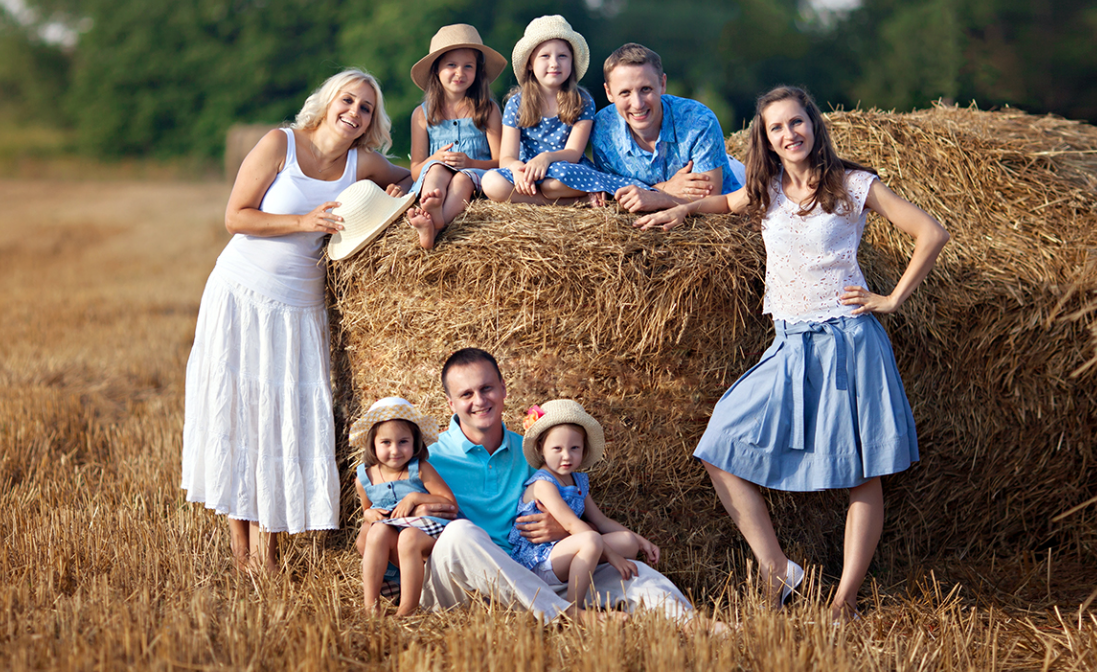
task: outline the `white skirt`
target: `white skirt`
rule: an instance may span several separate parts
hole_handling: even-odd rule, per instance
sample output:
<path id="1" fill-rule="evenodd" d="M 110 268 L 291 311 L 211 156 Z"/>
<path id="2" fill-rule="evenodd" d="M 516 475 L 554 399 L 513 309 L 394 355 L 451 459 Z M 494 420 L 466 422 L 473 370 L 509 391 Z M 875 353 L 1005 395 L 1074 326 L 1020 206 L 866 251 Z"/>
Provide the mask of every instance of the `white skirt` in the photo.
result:
<path id="1" fill-rule="evenodd" d="M 295 532 L 338 528 L 339 481 L 334 452 L 334 427 L 331 390 L 328 327 L 325 306 L 293 307 L 228 281 L 218 267 L 213 269 L 203 294 L 192 351 L 187 364 L 181 486 L 187 490 L 187 501 L 205 503 L 206 507 L 235 520 L 256 521 L 269 532 Z"/>

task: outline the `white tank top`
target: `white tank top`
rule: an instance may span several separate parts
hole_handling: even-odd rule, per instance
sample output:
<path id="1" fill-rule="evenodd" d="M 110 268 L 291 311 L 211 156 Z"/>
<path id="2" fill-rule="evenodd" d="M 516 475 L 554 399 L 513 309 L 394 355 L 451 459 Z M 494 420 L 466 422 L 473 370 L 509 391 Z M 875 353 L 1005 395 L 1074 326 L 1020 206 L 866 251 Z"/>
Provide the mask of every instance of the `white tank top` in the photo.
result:
<path id="1" fill-rule="evenodd" d="M 326 269 L 321 262 L 325 233 L 300 232 L 270 237 L 235 234 L 218 259 L 217 268 L 231 280 L 261 294 L 290 305 L 308 307 L 323 303 Z M 357 180 L 357 149 L 349 151 L 344 172 L 336 181 L 317 180 L 304 175 L 297 161 L 293 129 L 282 128 L 288 139 L 285 164 L 263 197 L 259 210 L 271 214 L 306 214 L 325 201 L 336 200 L 336 196 Z"/>

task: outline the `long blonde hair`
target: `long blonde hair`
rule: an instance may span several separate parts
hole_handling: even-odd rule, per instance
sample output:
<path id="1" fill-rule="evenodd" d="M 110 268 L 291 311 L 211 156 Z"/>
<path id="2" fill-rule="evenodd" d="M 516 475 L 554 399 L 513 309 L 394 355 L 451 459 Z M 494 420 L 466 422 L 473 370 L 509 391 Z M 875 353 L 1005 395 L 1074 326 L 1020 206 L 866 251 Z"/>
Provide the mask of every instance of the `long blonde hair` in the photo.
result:
<path id="1" fill-rule="evenodd" d="M 302 130 L 310 130 L 320 126 L 332 102 L 340 91 L 352 85 L 364 82 L 374 90 L 376 99 L 371 122 L 367 130 L 352 143 L 351 148 L 361 148 L 385 155 L 392 145 L 391 130 L 391 121 L 385 110 L 383 95 L 379 84 L 375 77 L 360 69 L 350 68 L 330 77 L 308 97 L 290 127 Z"/>
<path id="2" fill-rule="evenodd" d="M 842 158 L 837 155 L 821 112 L 811 96 L 802 89 L 790 86 L 779 86 L 759 97 L 756 103 L 756 112 L 750 126 L 747 159 L 747 176 L 746 185 L 749 201 L 747 212 L 756 223 L 764 216 L 770 207 L 770 185 L 781 172 L 782 164 L 769 142 L 762 113 L 770 104 L 789 99 L 797 101 L 805 111 L 813 127 L 814 143 L 809 156 L 812 173 L 811 186 L 814 191 L 807 203 L 801 205 L 800 216 L 808 215 L 817 205 L 830 215 L 840 208 L 849 209 L 854 205 L 845 185 L 845 170 L 861 170 L 876 174 L 876 170 Z"/>
<path id="3" fill-rule="evenodd" d="M 541 121 L 543 103 L 541 86 L 532 73 L 527 60 L 526 68 L 521 73 L 518 86 L 512 89 L 507 95 L 508 99 L 521 92 L 517 126 L 525 128 L 536 126 Z M 569 76 L 557 93 L 558 116 L 567 126 L 573 126 L 579 119 L 583 111 L 583 96 L 584 88 L 578 85 L 573 62 Z M 565 43 L 574 62 L 574 51 L 570 43 L 565 40 L 560 40 Z M 531 51 L 530 60 L 534 57 L 541 45 L 539 44 Z"/>

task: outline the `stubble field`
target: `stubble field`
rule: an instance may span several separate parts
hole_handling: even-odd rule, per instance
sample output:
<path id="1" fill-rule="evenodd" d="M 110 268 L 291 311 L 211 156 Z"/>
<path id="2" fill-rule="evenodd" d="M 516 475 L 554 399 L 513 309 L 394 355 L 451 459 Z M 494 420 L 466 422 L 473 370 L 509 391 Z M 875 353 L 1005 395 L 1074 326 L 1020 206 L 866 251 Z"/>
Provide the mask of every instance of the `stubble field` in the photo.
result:
<path id="1" fill-rule="evenodd" d="M 762 608 L 745 562 L 733 568 L 723 596 L 707 596 L 700 608 L 733 626 L 726 638 L 680 633 L 673 624 L 648 615 L 606 628 L 542 627 L 525 615 L 485 606 L 397 621 L 364 615 L 352 531 L 299 535 L 285 544 L 283 573 L 274 577 L 239 574 L 230 567 L 225 521 L 185 501 L 179 483 L 184 372 L 202 287 L 227 236 L 221 221 L 228 188 L 221 182 L 0 180 L 0 185 L 0 443 L 0 667 L 6 669 L 248 669 L 489 670 L 874 669 L 918 670 L 1097 669 L 1097 621 L 1081 603 L 1092 587 L 1092 573 L 1076 567 L 1068 575 L 1090 585 L 1065 585 L 1053 554 L 1005 558 L 991 567 L 967 568 L 961 558 L 881 573 L 865 586 L 863 622 L 832 627 L 819 594 L 778 615 Z"/>

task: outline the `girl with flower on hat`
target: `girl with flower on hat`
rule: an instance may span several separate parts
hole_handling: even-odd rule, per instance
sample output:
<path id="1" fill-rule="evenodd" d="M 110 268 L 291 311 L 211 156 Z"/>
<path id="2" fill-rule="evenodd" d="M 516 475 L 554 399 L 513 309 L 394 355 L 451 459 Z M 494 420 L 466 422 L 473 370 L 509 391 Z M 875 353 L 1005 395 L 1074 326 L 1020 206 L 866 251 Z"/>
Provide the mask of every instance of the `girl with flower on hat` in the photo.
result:
<path id="1" fill-rule="evenodd" d="M 632 562 L 642 550 L 651 565 L 658 561 L 659 549 L 648 540 L 605 516 L 590 495 L 588 475 L 578 470 L 588 468 L 600 460 L 604 451 L 604 435 L 601 425 L 574 400 L 560 399 L 531 408 L 525 422 L 524 453 L 529 464 L 538 470 L 524 483 L 527 487 L 517 507 L 518 517 L 540 512 L 538 502 L 569 532 L 569 536 L 557 542 L 534 544 L 524 538 L 516 524 L 508 538 L 513 547 L 511 556 L 551 585 L 567 584 L 567 600 L 572 603 L 568 614 L 575 617 L 593 586 L 591 576 L 600 561 L 606 561 L 619 571 L 623 581 L 637 575 L 637 566 Z"/>
<path id="2" fill-rule="evenodd" d="M 409 221 L 419 234 L 421 248 L 432 249 L 437 234 L 464 210 L 476 191 L 480 190 L 481 178 L 487 170 L 498 167 L 502 125 L 499 107 L 492 98 L 489 86 L 506 67 L 506 57 L 484 45 L 476 28 L 466 24 L 442 26 L 432 38 L 429 53 L 412 67 L 411 74 L 414 83 L 425 92 L 424 101 L 412 114 L 411 171 L 416 180 L 411 191 L 420 195 L 420 206 L 409 211 Z"/>
<path id="3" fill-rule="evenodd" d="M 589 64 L 589 50 L 585 39 L 560 15 L 539 17 L 531 22 L 512 52 L 512 65 L 520 86 L 512 92 L 504 110 L 500 168 L 484 175 L 483 192 L 492 200 L 541 204 L 552 203 L 572 203 L 584 200 L 601 206 L 607 193 L 629 185 L 645 186 L 637 181 L 600 172 L 584 154 L 591 132 L 596 109 L 592 96 L 578 84 Z"/>
<path id="4" fill-rule="evenodd" d="M 409 616 L 417 610 L 424 580 L 424 564 L 448 519 L 413 515 L 414 509 L 421 504 L 434 503 L 456 504 L 454 495 L 443 479 L 429 463 L 427 445 L 436 441 L 436 429 L 432 420 L 401 397 L 388 397 L 375 402 L 361 419 L 352 424 L 349 443 L 362 451 L 362 462 L 357 468 L 356 488 L 364 510 L 364 523 L 355 544 L 362 555 L 362 575 L 365 603 L 379 612 L 382 583 L 395 580 L 398 570 L 401 590 L 397 616 Z"/>

